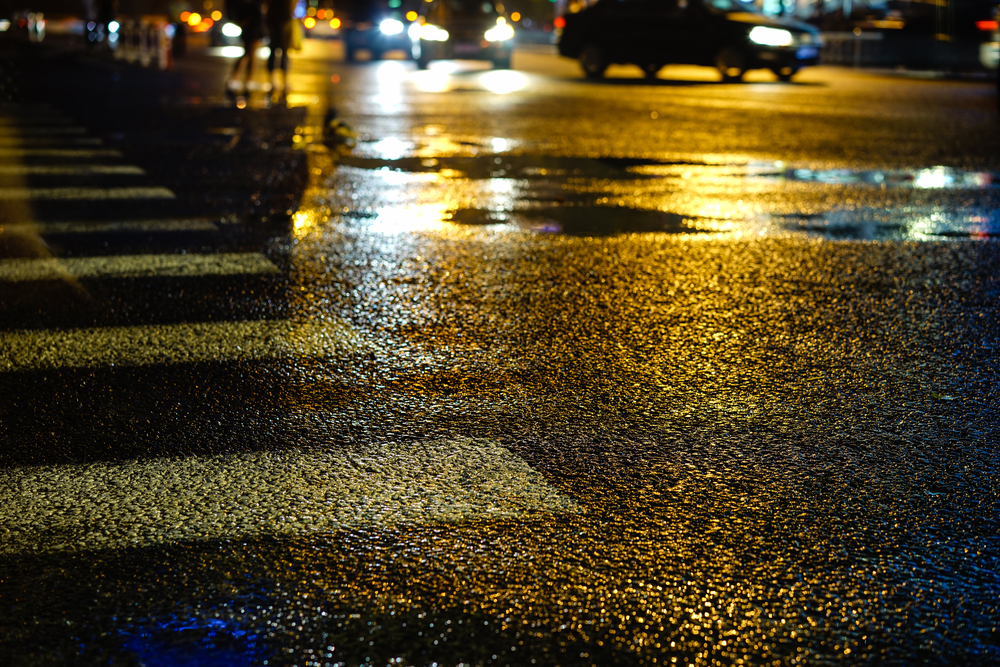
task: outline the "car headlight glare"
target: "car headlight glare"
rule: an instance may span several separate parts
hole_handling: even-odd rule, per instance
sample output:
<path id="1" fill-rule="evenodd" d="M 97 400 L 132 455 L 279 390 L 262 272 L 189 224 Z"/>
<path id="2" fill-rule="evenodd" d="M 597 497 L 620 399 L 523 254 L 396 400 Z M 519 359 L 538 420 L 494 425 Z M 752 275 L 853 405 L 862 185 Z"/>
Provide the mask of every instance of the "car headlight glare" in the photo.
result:
<path id="1" fill-rule="evenodd" d="M 791 46 L 794 42 L 794 38 L 791 32 L 787 30 L 761 26 L 756 26 L 751 31 L 749 35 L 750 40 L 758 44 L 769 46 Z"/>
<path id="2" fill-rule="evenodd" d="M 512 27 L 507 24 L 504 17 L 498 17 L 496 21 L 497 25 L 484 33 L 484 36 L 487 41 L 493 42 L 511 40 L 514 36 L 514 31 Z"/>
<path id="3" fill-rule="evenodd" d="M 428 41 L 436 41 L 443 42 L 448 40 L 450 35 L 447 30 L 432 24 L 425 24 L 421 25 L 417 24 L 412 24 L 420 26 L 414 32 L 418 35 L 420 39 Z"/>
<path id="4" fill-rule="evenodd" d="M 380 30 L 383 34 L 390 35 L 396 35 L 401 34 L 404 30 L 404 26 L 402 22 L 396 19 L 385 19 L 380 24 Z"/>
<path id="5" fill-rule="evenodd" d="M 224 36 L 229 37 L 238 37 L 242 34 L 242 30 L 240 26 L 234 23 L 225 23 L 222 28 L 222 32 Z"/>

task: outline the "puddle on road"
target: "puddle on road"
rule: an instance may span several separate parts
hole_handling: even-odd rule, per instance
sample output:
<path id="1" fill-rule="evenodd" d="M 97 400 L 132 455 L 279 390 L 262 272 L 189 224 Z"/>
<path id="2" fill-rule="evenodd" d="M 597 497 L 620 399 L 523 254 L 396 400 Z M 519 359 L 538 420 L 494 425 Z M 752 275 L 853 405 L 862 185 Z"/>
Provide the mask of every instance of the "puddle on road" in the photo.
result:
<path id="1" fill-rule="evenodd" d="M 341 166 L 364 173 L 377 173 L 392 187 L 420 187 L 411 203 L 397 197 L 393 205 L 372 207 L 367 214 L 345 209 L 345 217 L 372 219 L 380 232 L 442 229 L 451 225 L 487 227 L 534 233 L 582 236 L 605 236 L 629 233 L 700 233 L 754 235 L 803 234 L 833 239 L 878 240 L 982 239 L 1000 237 L 1000 207 L 992 204 L 1000 190 L 1000 174 L 939 166 L 913 170 L 821 169 L 790 166 L 780 162 L 740 162 L 723 160 L 560 157 L 498 154 L 493 148 L 510 140 L 493 138 L 479 143 L 463 141 L 458 155 L 431 157 L 414 143 L 383 139 L 340 161 Z M 771 200 L 786 204 L 781 213 L 766 212 Z M 434 204 L 427 203 L 435 187 L 441 194 Z M 832 208 L 823 201 L 845 201 L 846 206 Z"/>

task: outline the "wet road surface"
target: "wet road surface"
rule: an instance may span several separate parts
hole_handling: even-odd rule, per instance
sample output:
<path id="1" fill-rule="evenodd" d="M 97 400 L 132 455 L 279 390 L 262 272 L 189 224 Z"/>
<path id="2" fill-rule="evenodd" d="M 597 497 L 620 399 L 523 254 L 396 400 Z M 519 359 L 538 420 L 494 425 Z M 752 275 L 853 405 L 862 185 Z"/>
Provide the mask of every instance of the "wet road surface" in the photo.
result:
<path id="1" fill-rule="evenodd" d="M 515 54 L 516 73 L 445 65 L 422 73 L 399 61 L 348 66 L 328 57 L 335 45 L 311 43 L 293 63 L 292 92 L 282 101 L 225 98 L 219 57 L 196 56 L 160 77 L 97 60 L 20 62 L 22 98 L 3 108 L 0 138 L 0 328 L 0 462 L 0 658 L 10 664 L 476 665 L 997 663 L 1000 659 L 997 420 L 999 124 L 989 83 L 915 80 L 821 68 L 801 73 L 801 83 L 716 84 L 709 70 L 667 68 L 651 84 L 623 67 L 605 84 L 579 81 L 573 65 L 535 50 Z M 41 71 L 88 103 L 71 105 L 31 83 Z M 354 128 L 355 139 L 323 131 L 331 106 Z"/>

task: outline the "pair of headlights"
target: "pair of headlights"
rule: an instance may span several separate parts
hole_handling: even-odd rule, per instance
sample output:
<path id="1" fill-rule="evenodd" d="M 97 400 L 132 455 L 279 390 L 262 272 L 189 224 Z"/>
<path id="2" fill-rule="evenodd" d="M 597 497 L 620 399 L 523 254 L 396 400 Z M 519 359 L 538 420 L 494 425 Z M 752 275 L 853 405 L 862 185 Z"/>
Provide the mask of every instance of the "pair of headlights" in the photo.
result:
<path id="1" fill-rule="evenodd" d="M 431 24 L 412 23 L 409 28 L 408 33 L 411 38 L 431 41 L 446 42 L 450 37 L 448 31 L 438 26 Z M 483 38 L 490 42 L 497 42 L 511 40 L 514 36 L 514 30 L 506 21 L 505 17 L 498 17 L 495 26 L 485 31 Z M 386 33 L 390 35 L 399 33 Z M 389 21 L 384 21 L 383 26 Z"/>

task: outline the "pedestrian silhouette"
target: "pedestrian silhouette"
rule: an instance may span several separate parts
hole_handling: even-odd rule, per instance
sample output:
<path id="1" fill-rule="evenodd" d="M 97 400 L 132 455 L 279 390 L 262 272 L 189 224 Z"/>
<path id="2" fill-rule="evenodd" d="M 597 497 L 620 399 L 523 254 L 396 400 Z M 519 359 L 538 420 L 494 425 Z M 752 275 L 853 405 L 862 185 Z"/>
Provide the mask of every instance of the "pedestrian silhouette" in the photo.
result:
<path id="1" fill-rule="evenodd" d="M 235 62 L 227 87 L 227 93 L 243 92 L 253 85 L 254 76 L 256 51 L 264 35 L 265 25 L 263 8 L 261 0 L 229 0 L 227 7 L 229 18 L 240 27 L 241 31 L 240 37 L 245 51 Z"/>
<path id="2" fill-rule="evenodd" d="M 301 48 L 302 37 L 301 28 L 293 15 L 295 0 L 269 0 L 267 16 L 267 25 L 270 37 L 270 54 L 267 62 L 267 66 L 273 91 L 279 90 L 279 86 L 275 72 L 276 65 L 280 66 L 282 74 L 281 90 L 288 92 L 288 51 L 292 49 L 296 50 Z M 280 51 L 280 61 L 278 55 Z"/>

